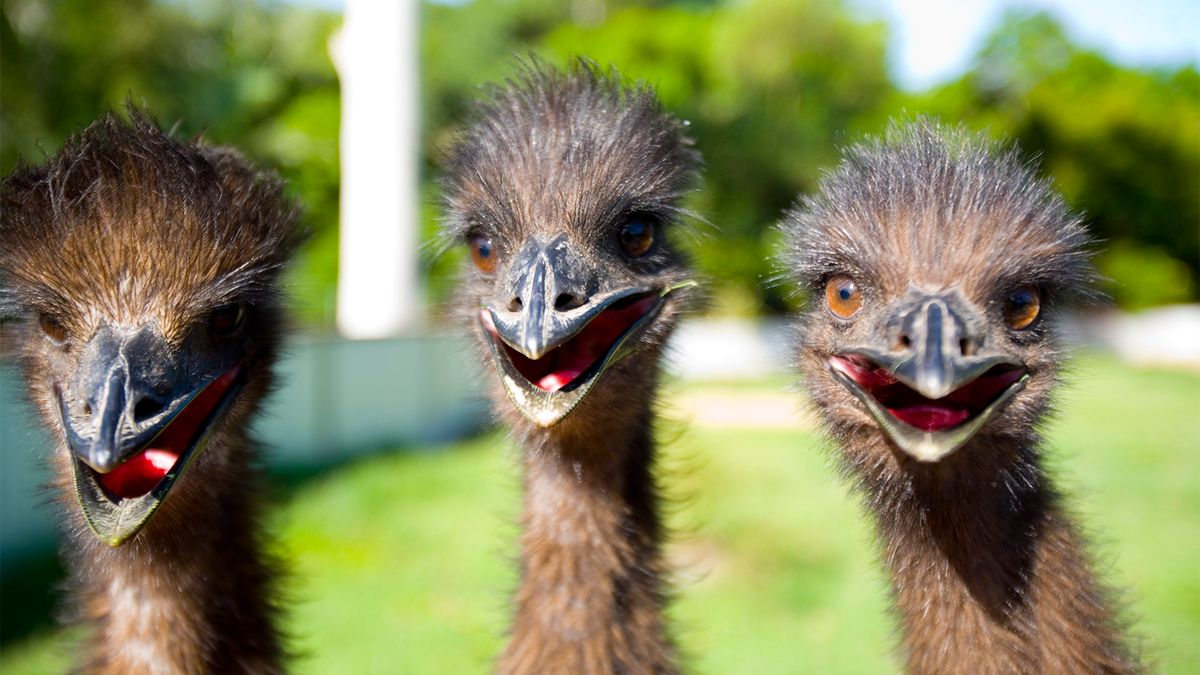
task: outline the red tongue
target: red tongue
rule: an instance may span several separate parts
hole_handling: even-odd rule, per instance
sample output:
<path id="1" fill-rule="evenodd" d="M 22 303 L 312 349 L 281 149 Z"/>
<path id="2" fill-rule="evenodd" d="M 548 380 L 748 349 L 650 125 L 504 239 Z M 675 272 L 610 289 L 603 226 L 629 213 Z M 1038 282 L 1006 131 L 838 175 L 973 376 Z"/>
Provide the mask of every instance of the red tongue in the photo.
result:
<path id="1" fill-rule="evenodd" d="M 535 383 L 539 388 L 550 392 L 557 391 L 571 382 L 583 372 L 580 368 L 567 370 L 557 371 L 544 376 Z"/>
<path id="2" fill-rule="evenodd" d="M 152 448 L 143 451 L 127 460 L 112 471 L 98 476 L 101 483 L 108 492 L 120 498 L 131 498 L 146 494 L 159 482 L 174 465 L 180 455 L 169 450 Z"/>
<path id="3" fill-rule="evenodd" d="M 199 428 L 220 402 L 237 377 L 239 368 L 235 367 L 216 379 L 191 401 L 153 441 L 153 445 L 126 460 L 110 472 L 96 475 L 102 486 L 112 495 L 122 499 L 142 496 L 150 492 L 172 468 L 195 437 Z"/>
<path id="4" fill-rule="evenodd" d="M 962 423 L 970 416 L 970 411 L 963 409 L 955 409 L 931 405 L 920 405 L 901 409 L 888 409 L 893 416 L 914 427 L 927 431 L 946 429 Z"/>
<path id="5" fill-rule="evenodd" d="M 852 378 L 895 417 L 909 425 L 925 431 L 938 431 L 958 426 L 985 409 L 988 404 L 1024 375 L 1024 371 L 1018 368 L 994 370 L 940 399 L 930 400 L 906 386 L 885 370 L 859 357 L 833 356 L 831 363 L 837 369 Z"/>
<path id="6" fill-rule="evenodd" d="M 557 391 L 568 384 L 580 375 L 604 354 L 622 333 L 648 312 L 655 302 L 655 297 L 647 297 L 622 308 L 606 310 L 597 316 L 578 334 L 568 342 L 543 358 L 553 360 L 552 370 L 536 380 L 535 385 L 546 391 Z"/>
<path id="7" fill-rule="evenodd" d="M 550 392 L 558 391 L 576 379 L 602 357 L 619 337 L 653 308 L 657 300 L 653 295 L 631 302 L 626 306 L 607 309 L 590 321 L 584 329 L 566 343 L 546 354 L 541 359 L 532 360 L 505 345 L 509 358 L 521 375 L 541 389 Z M 498 333 L 489 311 L 482 308 L 481 319 L 485 329 L 498 339 Z"/>

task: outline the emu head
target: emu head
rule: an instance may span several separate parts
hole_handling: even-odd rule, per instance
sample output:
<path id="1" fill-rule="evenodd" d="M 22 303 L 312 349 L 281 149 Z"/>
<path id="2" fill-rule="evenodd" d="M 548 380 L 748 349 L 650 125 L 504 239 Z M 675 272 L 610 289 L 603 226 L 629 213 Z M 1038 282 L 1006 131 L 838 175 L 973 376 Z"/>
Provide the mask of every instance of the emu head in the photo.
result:
<path id="1" fill-rule="evenodd" d="M 256 171 L 233 150 L 177 142 L 164 134 L 148 116 L 132 110 L 129 124 L 109 114 L 69 140 L 61 152 L 39 167 L 22 166 L 3 181 L 0 226 L 0 298 L 6 347 L 22 361 L 31 397 L 65 451 L 61 458 L 85 520 L 97 536 L 115 547 L 137 533 L 177 484 L 225 462 L 218 451 L 203 453 L 207 444 L 218 448 L 241 430 L 268 385 L 281 322 L 276 286 L 279 271 L 298 242 L 294 211 L 274 176 Z"/>
<path id="2" fill-rule="evenodd" d="M 444 181 L 447 237 L 469 246 L 471 262 L 464 274 L 462 293 L 468 320 L 493 361 L 510 403 L 537 427 L 555 426 L 586 399 L 606 398 L 592 392 L 607 391 L 613 405 L 627 392 L 629 401 L 656 379 L 657 355 L 694 283 L 667 235 L 684 215 L 678 202 L 695 180 L 699 159 L 679 122 L 663 112 L 652 91 L 644 87 L 623 88 L 617 76 L 580 61 L 565 74 L 539 65 L 528 68 L 520 79 L 492 89 L 448 157 Z"/>
<path id="3" fill-rule="evenodd" d="M 1089 294 L 1093 274 L 1085 251 L 1089 235 L 1056 194 L 1010 151 L 999 151 L 983 138 L 921 120 L 906 126 L 893 125 L 884 138 L 848 149 L 841 166 L 824 178 L 820 191 L 788 213 L 781 227 L 790 238 L 787 271 L 809 292 L 809 306 L 800 318 L 799 358 L 810 392 L 828 424 L 846 446 L 873 446 L 919 462 L 938 463 L 957 451 L 970 455 L 975 441 L 1036 438 L 1033 428 L 1047 409 L 1057 365 L 1053 319 L 1060 306 Z M 862 461 L 879 461 L 882 457 L 858 457 Z"/>

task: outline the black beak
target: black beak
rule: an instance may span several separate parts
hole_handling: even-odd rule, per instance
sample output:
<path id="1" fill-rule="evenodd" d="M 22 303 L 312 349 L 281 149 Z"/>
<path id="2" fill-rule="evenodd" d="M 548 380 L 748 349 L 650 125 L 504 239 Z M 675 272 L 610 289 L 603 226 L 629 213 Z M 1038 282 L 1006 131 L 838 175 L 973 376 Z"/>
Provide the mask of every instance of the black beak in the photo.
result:
<path id="1" fill-rule="evenodd" d="M 507 344 L 529 359 L 537 360 L 572 337 L 607 306 L 621 298 L 647 289 L 625 289 L 596 296 L 597 283 L 594 275 L 572 251 L 566 235 L 561 234 L 545 243 L 532 240 L 525 245 L 511 263 L 507 285 L 511 290 L 506 305 L 488 307 L 498 336 Z"/>
<path id="2" fill-rule="evenodd" d="M 558 423 L 579 405 L 609 368 L 636 348 L 638 336 L 656 319 L 672 293 L 695 285 L 690 280 L 663 287 L 633 285 L 601 289 L 598 276 L 575 252 L 564 233 L 548 241 L 529 240 L 514 257 L 499 287 L 504 290 L 497 301 L 480 309 L 480 322 L 503 385 L 514 405 L 537 426 L 548 427 Z"/>
<path id="3" fill-rule="evenodd" d="M 979 353 L 980 339 L 971 328 L 971 315 L 961 307 L 962 302 L 952 295 L 920 295 L 898 309 L 887 323 L 887 339 L 895 348 L 888 350 L 865 347 L 854 348 L 846 352 L 864 356 L 885 369 L 896 378 L 929 399 L 941 399 L 998 365 L 1020 365 L 1016 359 L 1002 352 Z"/>
<path id="4" fill-rule="evenodd" d="M 984 344 L 982 320 L 956 292 L 934 295 L 912 290 L 906 300 L 896 306 L 886 319 L 878 338 L 888 349 L 866 344 L 844 351 L 830 360 L 830 373 L 864 404 L 886 435 L 905 453 L 921 462 L 937 462 L 970 441 L 1003 404 L 1024 387 L 1025 370 L 1022 363 L 1009 354 Z"/>
<path id="5" fill-rule="evenodd" d="M 85 347 L 71 382 L 55 385 L 63 428 L 72 457 L 77 500 L 85 519 L 98 538 L 114 547 L 133 537 L 149 519 L 211 435 L 212 425 L 240 390 L 240 367 L 212 358 L 185 358 L 171 351 L 163 336 L 148 328 L 130 329 L 102 327 Z M 173 463 L 148 473 L 138 461 L 129 465 L 130 471 L 116 471 L 128 460 L 152 447 L 161 455 L 174 455 Z M 128 481 L 130 474 L 151 481 L 133 488 Z M 104 486 L 115 485 L 116 493 Z"/>
<path id="6" fill-rule="evenodd" d="M 204 382 L 193 383 L 175 374 L 176 368 L 162 339 L 146 329 L 133 333 L 123 333 L 103 328 L 87 346 L 73 382 L 66 391 L 60 391 L 61 416 L 68 444 L 76 458 L 98 473 L 108 473 L 141 449 L 158 434 L 203 386 Z"/>

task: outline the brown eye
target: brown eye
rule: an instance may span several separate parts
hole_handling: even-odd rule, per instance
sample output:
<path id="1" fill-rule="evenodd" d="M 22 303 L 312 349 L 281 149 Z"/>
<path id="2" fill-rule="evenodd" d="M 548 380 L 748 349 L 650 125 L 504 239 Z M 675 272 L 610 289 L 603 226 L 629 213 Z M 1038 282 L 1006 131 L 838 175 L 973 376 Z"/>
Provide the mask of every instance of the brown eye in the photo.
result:
<path id="1" fill-rule="evenodd" d="M 244 304 L 229 304 L 218 307 L 210 314 L 208 322 L 208 329 L 211 334 L 220 337 L 229 337 L 236 333 L 243 325 L 245 316 Z"/>
<path id="2" fill-rule="evenodd" d="M 45 313 L 39 315 L 39 325 L 44 334 L 54 342 L 60 344 L 64 342 L 68 337 L 66 329 L 58 318 Z"/>
<path id="3" fill-rule="evenodd" d="M 850 318 L 858 311 L 862 303 L 862 297 L 855 281 L 847 275 L 838 275 L 829 279 L 826 284 L 825 291 L 826 301 L 829 308 L 834 314 L 842 318 Z"/>
<path id="4" fill-rule="evenodd" d="M 636 216 L 631 218 L 623 225 L 619 235 L 619 241 L 622 249 L 628 256 L 636 258 L 645 255 L 651 248 L 654 242 L 654 225 L 652 221 L 645 217 Z"/>
<path id="5" fill-rule="evenodd" d="M 1004 318 L 1009 327 L 1015 330 L 1022 330 L 1032 325 L 1040 314 L 1040 294 L 1034 286 L 1023 286 L 1013 291 L 1005 298 L 1004 311 Z"/>
<path id="6" fill-rule="evenodd" d="M 496 256 L 490 238 L 482 235 L 473 235 L 470 239 L 470 250 L 472 259 L 476 267 L 481 271 L 485 273 L 492 273 L 496 267 Z"/>

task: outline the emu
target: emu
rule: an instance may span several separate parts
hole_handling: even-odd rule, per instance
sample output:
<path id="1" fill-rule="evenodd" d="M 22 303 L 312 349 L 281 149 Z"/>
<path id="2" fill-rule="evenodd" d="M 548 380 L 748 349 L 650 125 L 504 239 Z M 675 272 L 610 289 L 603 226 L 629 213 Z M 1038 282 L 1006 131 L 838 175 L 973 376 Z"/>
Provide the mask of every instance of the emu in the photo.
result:
<path id="1" fill-rule="evenodd" d="M 282 673 L 284 651 L 276 624 L 276 561 L 264 551 L 258 530 L 260 483 L 247 425 L 271 383 L 282 323 L 278 276 L 300 240 L 296 210 L 275 175 L 254 168 L 234 150 L 172 140 L 146 113 L 131 109 L 128 123 L 109 113 L 67 141 L 63 149 L 40 166 L 20 166 L 4 180 L 0 197 L 0 310 L 6 351 L 22 364 L 29 396 L 54 440 L 52 484 L 62 508 L 72 614 L 89 629 L 80 666 L 88 673 Z"/>
<path id="2" fill-rule="evenodd" d="M 1013 150 L 1001 151 L 982 137 L 921 120 L 905 126 L 893 125 L 884 137 L 848 149 L 841 165 L 824 179 L 819 192 L 793 209 L 781 224 L 789 239 L 787 270 L 810 294 L 811 304 L 799 317 L 798 363 L 822 421 L 840 448 L 844 470 L 864 496 L 878 533 L 902 628 L 907 670 L 913 673 L 1135 672 L 1140 668 L 1107 589 L 1098 581 L 1087 548 L 1043 465 L 1039 426 L 1047 414 L 1062 358 L 1054 321 L 1065 306 L 1095 299 L 1085 226 Z"/>
<path id="3" fill-rule="evenodd" d="M 699 158 L 678 121 L 664 112 L 650 88 L 623 86 L 617 74 L 580 61 L 563 73 L 539 64 L 528 66 L 516 80 L 494 87 L 448 155 L 444 177 L 446 238 L 468 245 L 472 262 L 465 267 L 460 287 L 463 320 L 476 338 L 478 350 L 495 368 L 492 392 L 495 408 L 522 449 L 524 496 L 519 585 L 511 636 L 497 666 L 501 673 L 676 673 L 676 650 L 664 626 L 660 519 L 655 478 L 654 406 L 663 344 L 695 293 L 691 274 L 667 234 L 685 228 L 680 200 L 697 179 Z"/>

